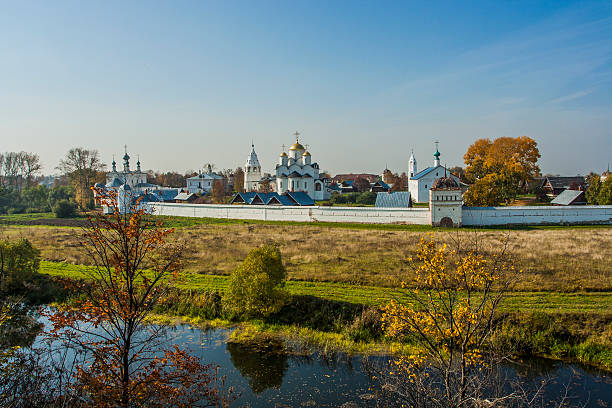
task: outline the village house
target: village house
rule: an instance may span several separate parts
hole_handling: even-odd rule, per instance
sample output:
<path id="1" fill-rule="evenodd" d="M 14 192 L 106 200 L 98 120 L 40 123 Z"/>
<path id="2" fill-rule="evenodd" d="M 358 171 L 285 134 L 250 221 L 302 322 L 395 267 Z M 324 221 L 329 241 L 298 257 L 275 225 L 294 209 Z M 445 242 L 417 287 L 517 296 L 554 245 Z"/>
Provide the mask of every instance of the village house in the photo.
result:
<path id="1" fill-rule="evenodd" d="M 584 176 L 546 176 L 542 183 L 542 188 L 548 195 L 557 196 L 565 190 L 571 189 L 572 190 L 586 190 L 586 180 Z"/>

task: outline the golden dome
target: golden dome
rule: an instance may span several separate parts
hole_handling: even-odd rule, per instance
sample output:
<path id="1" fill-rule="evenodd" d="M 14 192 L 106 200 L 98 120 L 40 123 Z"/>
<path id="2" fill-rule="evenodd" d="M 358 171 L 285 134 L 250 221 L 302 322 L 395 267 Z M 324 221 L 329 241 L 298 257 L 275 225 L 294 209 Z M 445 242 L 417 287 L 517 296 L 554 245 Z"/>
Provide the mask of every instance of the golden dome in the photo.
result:
<path id="1" fill-rule="evenodd" d="M 296 142 L 291 146 L 289 150 L 305 150 L 304 146 L 302 145 L 296 140 Z"/>
<path id="2" fill-rule="evenodd" d="M 280 155 L 282 157 L 288 156 L 287 155 L 287 153 L 283 151 Z"/>
<path id="3" fill-rule="evenodd" d="M 307 151 L 306 151 L 301 155 L 304 156 L 311 156 L 311 154 Z"/>

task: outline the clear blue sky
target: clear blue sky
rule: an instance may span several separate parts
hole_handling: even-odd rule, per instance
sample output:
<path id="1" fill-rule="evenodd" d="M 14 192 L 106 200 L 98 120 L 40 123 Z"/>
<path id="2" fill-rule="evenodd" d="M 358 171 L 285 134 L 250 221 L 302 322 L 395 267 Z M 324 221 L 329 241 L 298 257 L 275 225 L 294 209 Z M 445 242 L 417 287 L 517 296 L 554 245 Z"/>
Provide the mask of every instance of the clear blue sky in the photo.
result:
<path id="1" fill-rule="evenodd" d="M 59 160 L 71 146 L 96 147 L 109 165 L 113 154 L 120 157 L 124 143 L 133 157 L 139 154 L 144 168 L 184 171 L 211 162 L 221 169 L 243 166 L 253 139 L 264 170 L 272 171 L 283 144 L 292 144 L 292 133 L 298 129 L 321 167 L 334 173 L 356 171 L 381 172 L 386 165 L 394 171 L 406 171 L 410 149 L 414 149 L 420 168 L 431 164 L 434 140 L 439 140 L 442 162 L 458 166 L 466 149 L 476 138 L 527 135 L 539 142 L 542 171 L 572 175 L 604 170 L 612 159 L 612 1 L 591 2 L 537 1 L 412 2 L 356 1 L 57 1 L 0 1 L 0 151 L 22 150 L 39 152 L 47 173 L 52 173 Z"/>

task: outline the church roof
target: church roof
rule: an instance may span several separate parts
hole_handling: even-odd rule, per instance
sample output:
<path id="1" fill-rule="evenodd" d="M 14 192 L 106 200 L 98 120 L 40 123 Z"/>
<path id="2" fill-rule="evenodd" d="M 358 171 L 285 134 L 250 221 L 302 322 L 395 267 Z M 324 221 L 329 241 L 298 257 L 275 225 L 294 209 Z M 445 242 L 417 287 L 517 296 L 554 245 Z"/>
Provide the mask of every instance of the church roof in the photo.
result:
<path id="1" fill-rule="evenodd" d="M 303 176 L 301 175 L 296 171 L 293 171 L 292 173 L 288 175 L 288 177 L 293 178 L 299 178 Z"/>
<path id="2" fill-rule="evenodd" d="M 381 192 L 377 193 L 375 207 L 388 208 L 402 208 L 411 207 L 410 198 L 411 197 L 410 192 L 401 191 L 403 192 Z"/>
<path id="3" fill-rule="evenodd" d="M 419 179 L 433 171 L 439 168 L 445 169 L 444 168 L 444 167 L 440 165 L 439 166 L 429 167 L 422 170 L 409 179 L 414 180 L 415 180 Z"/>
<path id="4" fill-rule="evenodd" d="M 252 145 L 252 150 L 247 159 L 245 166 L 248 167 L 260 167 L 260 166 L 257 155 L 254 149 L 254 145 Z"/>
<path id="5" fill-rule="evenodd" d="M 313 199 L 305 192 L 300 191 L 298 192 L 286 192 L 285 194 L 291 198 L 297 205 L 302 206 L 311 206 L 315 205 L 315 203 Z"/>
<path id="6" fill-rule="evenodd" d="M 288 149 L 291 150 L 305 150 L 304 146 L 302 145 L 296 140 L 296 142 Z"/>
<path id="7" fill-rule="evenodd" d="M 163 189 L 157 190 L 155 193 L 160 197 L 162 201 L 169 201 L 173 200 L 175 196 L 179 193 L 179 189 L 171 189 L 165 188 Z"/>
<path id="8" fill-rule="evenodd" d="M 215 173 L 199 173 L 201 174 L 187 178 L 187 180 L 210 180 L 223 179 L 223 176 L 221 176 Z"/>
<path id="9" fill-rule="evenodd" d="M 556 205 L 570 205 L 581 202 L 583 203 L 586 201 L 584 197 L 584 192 L 580 190 L 571 190 L 567 189 L 563 191 L 556 197 L 551 201 L 551 204 Z"/>
<path id="10" fill-rule="evenodd" d="M 121 187 L 119 186 L 123 185 L 123 180 L 122 182 L 118 177 L 114 178 L 110 186 L 111 187 Z"/>
<path id="11" fill-rule="evenodd" d="M 459 184 L 457 181 L 450 177 L 445 176 L 435 180 L 432 187 L 434 189 L 456 189 L 460 188 Z"/>
<path id="12" fill-rule="evenodd" d="M 135 185 L 135 187 L 140 188 L 154 188 L 158 187 L 157 185 L 149 183 L 139 183 Z"/>
<path id="13" fill-rule="evenodd" d="M 316 203 L 309 197 L 307 193 L 303 192 L 287 192 L 281 195 L 275 192 L 267 193 L 245 192 L 243 193 L 237 193 L 232 200 L 231 204 L 242 203 L 250 205 L 278 205 L 278 203 L 284 206 L 310 206 Z"/>
<path id="14" fill-rule="evenodd" d="M 377 186 L 377 185 L 387 190 L 391 189 L 390 188 L 390 186 L 386 183 L 381 180 L 379 180 L 374 183 L 372 183 L 372 186 Z"/>
<path id="15" fill-rule="evenodd" d="M 194 195 L 196 194 L 184 192 L 181 192 L 174 197 L 174 200 L 177 200 L 186 201 L 196 196 Z"/>

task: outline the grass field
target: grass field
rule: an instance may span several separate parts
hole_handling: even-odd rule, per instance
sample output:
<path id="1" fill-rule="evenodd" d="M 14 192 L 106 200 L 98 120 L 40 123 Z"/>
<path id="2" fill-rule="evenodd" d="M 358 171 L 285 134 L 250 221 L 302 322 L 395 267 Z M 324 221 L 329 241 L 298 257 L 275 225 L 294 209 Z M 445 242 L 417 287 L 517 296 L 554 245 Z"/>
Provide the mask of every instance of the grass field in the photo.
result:
<path id="1" fill-rule="evenodd" d="M 612 292 L 572 293 L 544 292 L 512 292 L 507 294 L 500 310 L 509 311 L 559 313 L 612 314 Z M 289 292 L 294 295 L 307 295 L 334 301 L 339 301 L 370 306 L 377 306 L 385 304 L 395 297 L 402 297 L 401 293 L 389 288 L 325 282 L 289 281 L 286 287 Z M 183 273 L 174 284 L 177 288 L 186 291 L 209 291 L 214 290 L 222 292 L 226 289 L 228 278 L 223 276 Z M 84 273 L 88 266 L 42 261 L 41 266 L 41 272 L 48 275 L 75 278 L 84 278 Z"/>
<path id="2" fill-rule="evenodd" d="M 339 227 L 314 224 L 302 225 L 259 223 L 217 222 L 204 223 L 177 228 L 171 238 L 185 245 L 185 273 L 195 275 L 228 275 L 246 256 L 249 250 L 264 243 L 274 243 L 279 245 L 290 280 L 324 282 L 386 287 L 397 286 L 401 280 L 409 281 L 413 274 L 408 258 L 414 255 L 417 242 L 432 231 L 434 239 L 451 244 L 456 240 L 468 241 L 477 239 L 483 252 L 495 252 L 502 246 L 505 238 L 509 238 L 509 253 L 517 260 L 522 271 L 514 289 L 518 291 L 612 291 L 612 264 L 610 254 L 612 246 L 612 227 L 565 227 L 516 230 L 483 230 L 478 232 L 462 230 L 402 229 L 392 230 Z M 3 226 L 0 234 L 8 238 L 26 237 L 42 251 L 43 260 L 81 265 L 87 265 L 90 261 L 83 251 L 79 230 L 72 228 L 25 226 Z M 180 221 L 190 222 L 189 217 Z"/>

